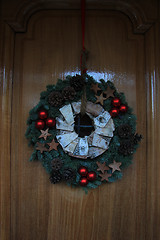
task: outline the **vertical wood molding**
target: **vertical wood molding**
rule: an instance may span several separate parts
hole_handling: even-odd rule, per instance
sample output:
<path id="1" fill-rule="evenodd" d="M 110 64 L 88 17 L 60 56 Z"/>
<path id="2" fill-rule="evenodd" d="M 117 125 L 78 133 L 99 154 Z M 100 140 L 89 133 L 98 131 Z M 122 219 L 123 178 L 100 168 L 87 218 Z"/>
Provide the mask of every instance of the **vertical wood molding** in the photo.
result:
<path id="1" fill-rule="evenodd" d="M 10 162 L 11 140 L 10 136 L 11 126 L 11 113 L 12 91 L 12 85 L 13 63 L 14 41 L 14 34 L 10 27 L 5 23 L 1 23 L 1 27 L 0 32 L 1 36 L 0 43 L 0 51 L 1 55 L 0 64 L 0 121 L 1 143 L 1 147 L 0 156 L 1 160 L 0 175 L 0 202 L 1 206 L 0 215 L 1 221 L 0 228 L 0 239 L 5 240 L 10 239 L 10 218 L 11 200 L 10 191 L 11 193 L 10 179 L 10 175 L 11 171 L 10 166 Z"/>
<path id="2" fill-rule="evenodd" d="M 160 203 L 159 199 L 160 189 L 160 161 L 159 163 L 160 155 L 160 149 L 159 145 L 160 141 L 160 134 L 159 117 L 160 99 L 159 95 L 160 91 L 159 71 L 160 61 L 160 44 L 159 46 L 160 38 L 160 31 L 159 33 L 160 24 L 157 23 L 146 33 L 145 38 L 146 64 L 146 80 L 147 98 L 147 102 L 146 106 L 147 106 L 146 112 L 147 116 L 147 150 L 147 193 L 146 197 L 147 205 L 147 214 L 146 231 L 147 239 L 156 239 L 160 234 L 159 225 L 160 227 Z"/>

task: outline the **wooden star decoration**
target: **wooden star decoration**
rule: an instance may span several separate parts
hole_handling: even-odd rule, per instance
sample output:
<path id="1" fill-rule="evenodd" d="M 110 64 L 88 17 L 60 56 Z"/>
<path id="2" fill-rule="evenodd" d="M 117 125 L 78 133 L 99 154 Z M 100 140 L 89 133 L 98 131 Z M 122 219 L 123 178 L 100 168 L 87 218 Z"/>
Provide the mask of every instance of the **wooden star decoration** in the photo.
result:
<path id="1" fill-rule="evenodd" d="M 112 164 L 109 164 L 109 167 L 112 168 L 112 173 L 114 173 L 117 169 L 117 171 L 121 171 L 122 170 L 118 167 L 120 167 L 122 163 L 121 162 L 117 162 L 114 160 Z"/>
<path id="2" fill-rule="evenodd" d="M 42 154 L 44 151 L 48 151 L 49 150 L 45 147 L 45 143 L 36 142 L 38 143 L 36 143 L 37 145 L 36 150 L 39 150 Z"/>
<path id="3" fill-rule="evenodd" d="M 53 134 L 48 133 L 49 129 L 50 128 L 46 129 L 44 132 L 44 130 L 40 130 L 41 132 L 41 136 L 40 134 L 39 138 L 44 138 L 46 140 L 48 136 L 51 136 Z"/>
<path id="4" fill-rule="evenodd" d="M 101 181 L 105 181 L 103 180 L 109 181 L 109 179 L 108 178 L 112 176 L 112 174 L 108 174 L 107 171 L 105 173 L 101 174 L 98 175 L 101 177 Z"/>
<path id="5" fill-rule="evenodd" d="M 60 143 L 56 143 L 54 139 L 53 139 L 51 143 L 46 143 L 50 146 L 49 151 L 53 150 L 53 149 L 57 151 L 57 147 L 59 144 Z"/>
<path id="6" fill-rule="evenodd" d="M 92 90 L 96 93 L 94 94 L 97 94 L 97 91 L 102 90 L 98 87 L 98 83 L 94 84 L 92 84 L 91 89 Z"/>
<path id="7" fill-rule="evenodd" d="M 102 106 L 105 99 L 106 100 L 108 98 L 103 97 L 103 93 L 102 92 L 100 96 L 97 96 L 96 94 L 97 101 L 96 99 L 96 103 L 100 103 Z"/>
<path id="8" fill-rule="evenodd" d="M 114 94 L 115 90 L 110 88 L 108 85 L 106 92 L 105 90 L 104 92 L 102 93 L 106 95 L 106 99 L 110 97 L 114 97 L 113 92 Z"/>
<path id="9" fill-rule="evenodd" d="M 96 163 L 98 166 L 97 171 L 101 171 L 103 174 L 106 170 L 110 170 L 109 169 L 106 165 L 104 161 L 104 163 L 101 163 L 97 161 Z"/>

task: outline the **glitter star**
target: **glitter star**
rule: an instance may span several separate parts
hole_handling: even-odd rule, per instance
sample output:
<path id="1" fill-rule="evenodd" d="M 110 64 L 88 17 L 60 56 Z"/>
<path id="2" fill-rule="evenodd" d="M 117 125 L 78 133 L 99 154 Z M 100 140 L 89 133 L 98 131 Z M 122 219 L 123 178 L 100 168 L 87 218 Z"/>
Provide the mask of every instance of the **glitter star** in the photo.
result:
<path id="1" fill-rule="evenodd" d="M 44 132 L 44 130 L 40 130 L 41 132 L 41 136 L 40 134 L 39 138 L 44 138 L 46 140 L 48 136 L 51 136 L 53 134 L 48 133 L 49 129 L 50 128 L 46 129 Z"/>
<path id="2" fill-rule="evenodd" d="M 112 168 L 112 173 L 116 171 L 117 169 L 117 171 L 121 171 L 122 170 L 118 167 L 120 167 L 122 163 L 121 162 L 117 162 L 114 160 L 112 164 L 109 164 L 109 167 Z"/>
<path id="3" fill-rule="evenodd" d="M 107 173 L 107 170 L 105 173 L 101 174 L 98 175 L 101 177 L 101 181 L 105 181 L 103 180 L 109 181 L 109 179 L 107 179 L 113 175 Z"/>
<path id="4" fill-rule="evenodd" d="M 92 90 L 96 93 L 94 94 L 97 94 L 97 91 L 102 90 L 98 87 L 98 83 L 94 84 L 92 84 L 91 89 Z"/>
<path id="5" fill-rule="evenodd" d="M 53 150 L 53 149 L 57 151 L 57 147 L 59 144 L 60 143 L 56 143 L 54 139 L 53 139 L 51 143 L 46 143 L 50 146 L 49 151 Z"/>
<path id="6" fill-rule="evenodd" d="M 97 161 L 96 163 L 98 166 L 97 171 L 101 171 L 103 173 L 106 171 L 104 170 L 108 170 L 110 169 L 106 166 L 105 162 L 103 163 L 101 163 Z"/>
<path id="7" fill-rule="evenodd" d="M 97 101 L 96 99 L 96 103 L 101 103 L 99 104 L 103 105 L 103 101 L 107 99 L 108 98 L 103 97 L 103 93 L 102 92 L 100 96 L 97 96 L 96 94 Z"/>
<path id="8" fill-rule="evenodd" d="M 43 143 L 38 142 L 36 143 L 37 145 L 36 150 L 39 150 L 42 154 L 44 151 L 48 151 L 49 150 L 45 147 L 45 143 L 41 144 Z"/>

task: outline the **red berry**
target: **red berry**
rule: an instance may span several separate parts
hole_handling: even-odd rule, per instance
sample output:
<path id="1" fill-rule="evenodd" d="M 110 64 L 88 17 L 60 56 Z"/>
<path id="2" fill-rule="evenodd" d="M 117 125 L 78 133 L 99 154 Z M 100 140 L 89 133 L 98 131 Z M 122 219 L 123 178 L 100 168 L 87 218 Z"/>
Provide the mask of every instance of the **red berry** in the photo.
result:
<path id="1" fill-rule="evenodd" d="M 36 128 L 40 130 L 42 130 L 44 128 L 45 124 L 46 123 L 42 120 L 37 120 L 35 124 Z"/>
<path id="2" fill-rule="evenodd" d="M 117 97 L 113 98 L 112 103 L 113 106 L 115 107 L 119 107 L 121 103 L 119 98 L 115 98 Z"/>
<path id="3" fill-rule="evenodd" d="M 129 108 L 125 105 L 121 105 L 119 109 L 121 113 L 126 113 L 128 109 Z"/>
<path id="4" fill-rule="evenodd" d="M 39 111 L 38 115 L 40 119 L 46 119 L 48 115 L 47 111 L 45 109 L 40 111 Z"/>
<path id="5" fill-rule="evenodd" d="M 46 121 L 46 125 L 49 127 L 54 127 L 56 123 L 55 119 L 53 118 L 47 118 Z"/>
<path id="6" fill-rule="evenodd" d="M 82 166 L 78 169 L 78 173 L 82 176 L 87 176 L 88 172 L 87 168 L 83 166 Z"/>
<path id="7" fill-rule="evenodd" d="M 88 183 L 88 181 L 86 177 L 82 177 L 80 180 L 79 184 L 82 186 L 86 186 Z"/>
<path id="8" fill-rule="evenodd" d="M 96 178 L 96 173 L 93 171 L 92 171 L 88 173 L 87 177 L 88 181 L 94 181 Z"/>
<path id="9" fill-rule="evenodd" d="M 110 111 L 110 112 L 111 117 L 115 117 L 118 116 L 119 112 L 119 109 L 115 108 L 112 108 Z"/>

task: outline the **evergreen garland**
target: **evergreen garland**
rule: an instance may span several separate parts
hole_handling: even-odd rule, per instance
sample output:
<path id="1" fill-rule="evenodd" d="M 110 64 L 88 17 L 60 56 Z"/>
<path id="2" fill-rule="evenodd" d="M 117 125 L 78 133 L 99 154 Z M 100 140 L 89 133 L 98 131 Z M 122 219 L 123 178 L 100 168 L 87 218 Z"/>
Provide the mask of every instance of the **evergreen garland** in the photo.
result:
<path id="1" fill-rule="evenodd" d="M 28 120 L 27 121 L 28 127 L 25 135 L 29 141 L 29 145 L 33 145 L 34 149 L 29 161 L 39 160 L 50 175 L 50 179 L 52 183 L 57 183 L 63 181 L 67 182 L 68 185 L 76 186 L 80 186 L 81 175 L 79 174 L 78 169 L 82 166 L 87 167 L 88 172 L 93 171 L 96 173 L 96 179 L 93 181 L 88 181 L 87 185 L 82 187 L 86 191 L 89 189 L 95 188 L 107 181 L 102 181 L 102 180 L 97 169 L 97 162 L 107 165 L 108 166 L 115 161 L 121 163 L 120 169 L 122 170 L 132 164 L 133 154 L 136 150 L 141 139 L 141 135 L 136 134 L 136 117 L 133 113 L 132 109 L 127 104 L 124 93 L 118 93 L 112 82 L 109 81 L 105 82 L 102 78 L 98 84 L 98 85 L 102 92 L 106 90 L 109 87 L 114 90 L 114 96 L 120 99 L 121 103 L 127 106 L 127 111 L 123 114 L 118 114 L 118 116 L 113 118 L 115 128 L 114 135 L 107 150 L 101 155 L 93 159 L 88 159 L 84 160 L 71 157 L 63 151 L 62 147 L 58 144 L 57 150 L 46 151 L 40 152 L 37 148 L 37 142 L 45 145 L 46 149 L 50 149 L 47 143 L 50 143 L 54 138 L 56 142 L 57 131 L 55 127 L 49 128 L 49 132 L 52 136 L 48 136 L 46 140 L 43 138 L 39 138 L 41 132 L 36 126 L 36 122 L 39 118 L 38 113 L 41 109 L 45 109 L 48 113 L 48 117 L 56 119 L 60 115 L 59 108 L 70 103 L 80 101 L 82 94 L 82 87 L 78 87 L 82 85 L 82 81 L 77 84 L 74 82 L 77 77 L 68 76 L 63 81 L 59 79 L 56 85 L 48 85 L 47 90 L 41 93 L 40 100 L 38 104 L 30 111 Z M 97 83 L 92 77 L 86 74 L 84 78 L 86 86 L 86 92 L 87 100 L 95 103 L 97 99 L 96 99 L 94 91 L 91 90 L 91 85 Z M 122 171 L 116 171 L 112 172 L 112 169 L 108 167 L 107 173 L 111 174 L 107 182 L 114 182 L 117 180 L 122 178 Z M 58 159 L 63 163 L 59 170 L 57 176 L 52 167 L 54 159 Z M 108 97 L 104 102 L 103 106 L 104 110 L 110 112 L 112 105 L 112 98 Z M 54 91 L 61 96 L 59 106 L 56 98 L 56 106 L 54 106 L 55 99 L 51 98 Z M 73 97 L 67 97 L 71 91 Z M 76 91 L 76 95 L 74 93 L 73 87 Z M 63 98 L 64 90 L 65 92 L 65 98 Z M 48 103 L 52 101 L 52 104 Z"/>

